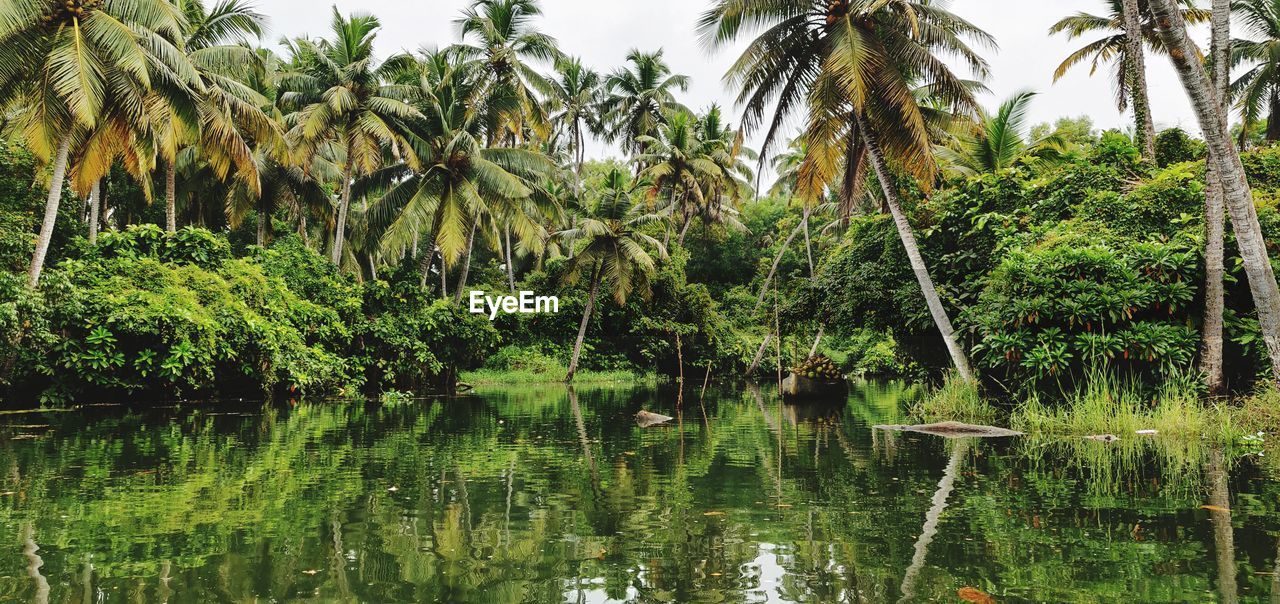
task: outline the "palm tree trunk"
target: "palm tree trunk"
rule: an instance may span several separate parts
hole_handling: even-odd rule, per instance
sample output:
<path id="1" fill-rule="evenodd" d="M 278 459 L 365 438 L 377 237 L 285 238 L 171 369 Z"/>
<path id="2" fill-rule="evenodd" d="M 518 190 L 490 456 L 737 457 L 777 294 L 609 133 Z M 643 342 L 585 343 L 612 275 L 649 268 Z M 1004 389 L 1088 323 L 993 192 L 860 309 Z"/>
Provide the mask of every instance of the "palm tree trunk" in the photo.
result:
<path id="1" fill-rule="evenodd" d="M 505 260 L 510 291 L 513 295 L 516 291 L 516 288 L 514 275 L 513 258 L 510 227 L 504 229 L 505 246 Z"/>
<path id="2" fill-rule="evenodd" d="M 351 192 L 352 168 L 349 161 L 343 172 L 343 184 L 341 192 L 337 222 L 331 258 L 332 264 L 339 265 L 343 249 L 346 223 L 349 208 Z"/>
<path id="3" fill-rule="evenodd" d="M 762 361 L 768 345 L 772 341 L 773 335 L 772 331 L 766 334 L 766 335 L 746 372 L 746 376 L 753 376 L 757 371 Z"/>
<path id="4" fill-rule="evenodd" d="M 870 129 L 863 115 L 857 114 L 857 125 L 866 146 L 868 155 L 882 187 L 886 203 L 892 215 L 895 225 L 934 321 L 944 341 L 956 370 L 964 381 L 973 381 L 975 377 L 966 354 L 955 337 L 953 327 L 930 276 L 908 219 L 901 206 L 901 200 L 877 137 Z"/>
<path id="5" fill-rule="evenodd" d="M 803 223 L 792 230 L 790 234 L 776 255 L 769 272 L 758 295 L 755 311 L 757 311 L 763 303 L 771 282 L 778 268 L 782 258 L 790 244 L 803 228 Z"/>
<path id="6" fill-rule="evenodd" d="M 95 245 L 99 229 L 101 201 L 101 178 L 92 185 L 89 198 L 89 211 L 88 238 L 90 245 Z"/>
<path id="7" fill-rule="evenodd" d="M 1256 307 L 1263 338 L 1270 356 L 1274 381 L 1280 382 L 1280 288 L 1276 282 L 1243 166 L 1229 134 L 1223 108 L 1189 37 L 1179 7 L 1169 0 L 1150 0 L 1160 32 L 1171 51 L 1170 57 L 1196 112 L 1212 160 L 1219 173 L 1224 193 L 1224 202 L 1235 232 L 1237 244 Z"/>
<path id="8" fill-rule="evenodd" d="M 169 233 L 176 233 L 176 159 L 166 162 L 165 185 L 166 209 L 166 231 Z"/>
<path id="9" fill-rule="evenodd" d="M 1266 142 L 1274 142 L 1280 139 L 1280 92 L 1273 92 L 1270 97 L 1269 102 L 1269 114 L 1266 127 L 1265 138 Z"/>
<path id="10" fill-rule="evenodd" d="M 1205 306 L 1203 318 L 1200 370 L 1204 374 L 1209 396 L 1221 395 L 1224 387 L 1223 376 L 1224 248 L 1224 195 L 1221 178 L 1211 158 L 1206 164 L 1206 183 Z M 1214 87 L 1222 102 L 1229 97 L 1230 33 L 1230 0 L 1213 0 L 1212 33 L 1210 56 L 1213 72 Z M 1224 117 L 1229 113 L 1225 105 L 1219 105 Z"/>
<path id="11" fill-rule="evenodd" d="M 468 236 L 466 250 L 458 283 L 455 293 L 455 300 L 461 300 L 462 296 L 467 284 L 472 256 L 475 236 L 478 224 L 474 222 Z"/>
<path id="12" fill-rule="evenodd" d="M 256 214 L 256 245 L 261 247 L 265 245 L 266 227 L 269 218 L 266 214 L 265 207 L 265 200 L 260 197 Z"/>
<path id="13" fill-rule="evenodd" d="M 1155 131 L 1150 108 L 1141 20 L 1138 0 L 1122 0 L 1123 16 L 1126 34 L 1126 67 L 1134 114 L 1137 143 L 1144 159 L 1155 161 Z"/>
<path id="14" fill-rule="evenodd" d="M 819 346 L 824 334 L 824 326 L 819 323 L 819 327 L 815 336 L 813 343 L 809 352 L 809 357 L 812 357 L 816 355 L 819 348 Z"/>
<path id="15" fill-rule="evenodd" d="M 29 286 L 34 288 L 38 283 L 52 238 L 65 179 L 70 143 L 69 135 L 61 142 L 55 155 L 49 193 L 46 202 L 45 211 L 28 276 Z"/>
<path id="16" fill-rule="evenodd" d="M 580 325 L 565 380 L 571 383 L 577 370 L 586 332 L 594 307 L 600 283 L 602 268 L 598 266 L 593 273 L 589 294 Z"/>
<path id="17" fill-rule="evenodd" d="M 808 263 L 809 272 L 811 280 L 815 279 L 815 267 L 813 259 L 812 247 L 810 235 L 809 223 L 811 210 L 806 202 L 803 211 L 802 223 L 805 242 L 805 246 Z"/>
<path id="18" fill-rule="evenodd" d="M 431 267 L 434 263 L 435 255 L 435 248 L 433 245 L 430 250 L 424 255 L 420 256 L 420 287 L 426 289 Z"/>
<path id="19" fill-rule="evenodd" d="M 441 299 L 447 299 L 449 295 L 447 288 L 447 268 L 443 251 L 435 248 L 439 255 L 440 263 L 440 277 Z"/>
<path id="20" fill-rule="evenodd" d="M 686 213 L 683 217 L 683 224 L 679 233 L 677 241 L 678 245 L 683 246 L 686 235 L 692 222 L 691 217 Z"/>

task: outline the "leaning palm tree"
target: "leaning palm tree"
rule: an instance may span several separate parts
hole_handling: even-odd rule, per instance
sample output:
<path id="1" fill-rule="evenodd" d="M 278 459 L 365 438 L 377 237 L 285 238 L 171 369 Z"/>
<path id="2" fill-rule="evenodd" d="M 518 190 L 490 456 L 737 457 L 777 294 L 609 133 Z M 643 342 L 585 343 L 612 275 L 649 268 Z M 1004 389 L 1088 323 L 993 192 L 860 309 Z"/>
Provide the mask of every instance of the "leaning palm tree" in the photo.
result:
<path id="1" fill-rule="evenodd" d="M 1019 164 L 1046 164 L 1061 161 L 1064 142 L 1056 131 L 1040 137 L 1034 137 L 1028 133 L 1027 115 L 1034 92 L 1022 90 L 1003 102 L 993 115 L 983 111 L 972 127 L 955 135 L 947 145 L 939 145 L 934 148 L 946 171 L 968 176 L 995 172 L 1013 167 Z"/>
<path id="2" fill-rule="evenodd" d="M 1239 154 L 1230 137 L 1224 107 L 1202 62 L 1198 60 L 1184 21 L 1172 0 L 1151 0 L 1153 11 L 1160 26 L 1160 36 L 1172 51 L 1170 57 L 1194 109 L 1209 151 L 1209 161 L 1213 162 L 1222 186 L 1224 203 L 1235 233 L 1237 245 L 1255 304 L 1263 340 L 1268 350 L 1272 366 L 1273 381 L 1280 383 L 1280 288 L 1277 284 L 1247 178 Z"/>
<path id="3" fill-rule="evenodd" d="M 1055 82 L 1077 65 L 1087 62 L 1091 64 L 1091 75 L 1110 62 L 1115 82 L 1116 106 L 1123 112 L 1133 105 L 1136 131 L 1140 148 L 1148 159 L 1153 159 L 1155 133 L 1150 108 L 1149 91 L 1146 85 L 1146 78 L 1144 46 L 1159 54 L 1167 54 L 1167 48 L 1157 32 L 1155 21 L 1147 0 L 1106 0 L 1106 13 L 1099 15 L 1081 12 L 1058 21 L 1049 30 L 1050 34 L 1065 33 L 1070 40 L 1092 35 L 1101 36 L 1072 53 L 1055 69 L 1054 78 Z M 1186 22 L 1195 24 L 1206 22 L 1210 17 L 1209 12 L 1195 7 L 1195 0 L 1177 0 L 1183 5 L 1182 14 Z M 1129 31 L 1140 31 L 1140 35 L 1130 36 Z"/>
<path id="4" fill-rule="evenodd" d="M 606 177 L 602 194 L 581 218 L 578 226 L 563 234 L 566 238 L 584 240 L 583 246 L 570 262 L 568 278 L 572 282 L 579 280 L 585 272 L 589 275 L 589 293 L 565 380 L 571 382 L 577 370 L 587 329 L 601 284 L 606 286 L 618 304 L 623 304 L 634 291 L 647 296 L 650 277 L 657 267 L 651 251 L 665 258 L 665 248 L 659 241 L 643 232 L 644 226 L 665 220 L 664 216 L 648 211 L 646 203 L 633 200 L 635 186 L 621 170 L 613 169 Z"/>
<path id="5" fill-rule="evenodd" d="M 795 0 L 783 3 L 760 0 L 719 0 L 703 17 L 699 26 L 705 42 L 714 48 L 732 44 L 752 30 L 759 31 L 725 78 L 740 89 L 739 101 L 745 106 L 743 122 L 748 129 L 760 126 L 769 107 L 775 107 L 766 132 L 763 149 L 767 152 L 786 118 L 807 109 L 808 121 L 805 132 L 810 151 L 800 171 L 800 191 L 817 198 L 826 190 L 842 166 L 862 152 L 874 170 L 930 312 L 959 374 L 966 380 L 974 379 L 967 355 L 956 338 L 950 320 L 928 272 L 896 186 L 898 175 L 890 166 L 890 160 L 927 189 L 936 176 L 931 123 L 914 92 L 924 81 L 936 103 L 958 113 L 974 114 L 977 110 L 970 83 L 956 75 L 940 55 L 957 57 L 981 77 L 987 73 L 986 63 L 967 45 L 966 37 L 994 45 L 989 36 L 968 22 L 928 1 L 836 0 Z"/>
<path id="6" fill-rule="evenodd" d="M 347 217 L 350 208 L 353 179 L 370 174 L 382 166 L 389 150 L 412 159 L 412 150 L 402 133 L 404 121 L 422 119 L 421 114 L 403 100 L 410 92 L 404 86 L 386 85 L 373 53 L 373 44 L 381 23 L 375 16 L 364 14 L 343 17 L 334 7 L 331 39 L 297 39 L 288 44 L 291 55 L 290 68 L 281 77 L 282 105 L 297 112 L 288 116 L 288 137 L 296 165 L 309 165 L 322 153 L 329 153 L 339 166 L 342 174 L 331 256 L 332 263 L 338 264 L 342 256 Z"/>
<path id="7" fill-rule="evenodd" d="M 650 53 L 632 50 L 626 59 L 630 66 L 618 68 L 606 78 L 604 85 L 606 93 L 600 108 L 608 125 L 609 140 L 620 144 L 624 151 L 635 154 L 643 153 L 646 147 L 638 140 L 643 136 L 652 136 L 670 113 L 681 111 L 688 113 L 688 109 L 676 101 L 674 92 L 687 90 L 689 82 L 688 76 L 673 73 L 664 60 L 662 50 Z"/>
<path id="8" fill-rule="evenodd" d="M 157 76 L 179 87 L 197 87 L 191 68 L 171 41 L 179 38 L 183 19 L 175 7 L 164 0 L 123 0 L 108 2 L 29 0 L 8 0 L 0 6 L 0 106 L 22 108 L 11 126 L 21 132 L 24 145 L 40 159 L 52 165 L 44 217 L 27 278 L 32 288 L 38 283 L 49 246 L 72 150 L 92 133 L 114 107 L 125 114 L 131 124 L 148 121 L 142 100 Z"/>
<path id="9" fill-rule="evenodd" d="M 1245 38 L 1232 41 L 1231 60 L 1232 67 L 1246 67 L 1245 71 L 1231 83 L 1231 96 L 1237 99 L 1245 125 L 1253 124 L 1266 117 L 1266 141 L 1280 141 L 1280 0 L 1236 0 L 1233 5 L 1233 13 L 1243 30 Z"/>
<path id="10" fill-rule="evenodd" d="M 554 62 L 562 56 L 554 39 L 536 29 L 531 21 L 542 13 L 538 0 L 474 0 L 455 23 L 464 41 L 450 48 L 450 52 L 479 65 L 478 74 L 480 78 L 477 94 L 486 100 L 505 99 L 504 103 L 490 102 L 485 105 L 491 110 L 486 119 L 491 143 L 521 140 L 527 127 L 543 129 L 546 122 L 544 107 L 537 101 L 536 94 L 550 93 L 552 83 L 530 65 L 533 61 Z"/>

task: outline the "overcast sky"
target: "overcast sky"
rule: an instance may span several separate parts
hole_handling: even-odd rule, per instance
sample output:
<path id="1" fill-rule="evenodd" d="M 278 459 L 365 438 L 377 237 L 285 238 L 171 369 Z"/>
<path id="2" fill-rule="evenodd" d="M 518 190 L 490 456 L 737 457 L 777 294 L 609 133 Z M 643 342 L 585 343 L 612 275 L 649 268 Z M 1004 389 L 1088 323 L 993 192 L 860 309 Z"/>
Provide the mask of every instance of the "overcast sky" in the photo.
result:
<path id="1" fill-rule="evenodd" d="M 1040 93 L 1032 108 L 1032 122 L 1053 121 L 1059 117 L 1089 115 L 1100 128 L 1129 127 L 1129 118 L 1115 110 L 1109 70 L 1090 77 L 1087 66 L 1082 66 L 1055 84 L 1051 75 L 1062 59 L 1085 42 L 1046 34 L 1050 25 L 1063 16 L 1082 11 L 1102 14 L 1104 0 L 951 0 L 951 10 L 993 34 L 1000 48 L 981 50 L 991 66 L 990 93 L 982 101 L 991 107 L 1017 90 L 1032 89 Z M 712 55 L 700 48 L 695 31 L 696 18 L 710 5 L 710 0 L 543 0 L 544 13 L 539 27 L 556 38 L 564 52 L 582 57 L 586 63 L 605 73 L 622 63 L 629 48 L 664 49 L 672 68 L 693 78 L 684 103 L 697 110 L 716 102 L 729 109 L 735 123 L 738 111 L 733 105 L 733 96 L 722 86 L 722 76 L 736 55 L 731 49 Z M 458 40 L 452 21 L 470 0 L 337 0 L 337 6 L 342 12 L 363 11 L 375 13 L 383 23 L 377 46 L 380 56 L 428 45 L 442 46 Z M 283 36 L 326 35 L 332 12 L 322 0 L 257 0 L 257 7 L 271 18 L 271 43 Z M 1166 58 L 1149 56 L 1148 62 L 1153 111 L 1158 128 L 1177 125 L 1194 132 L 1198 131 L 1192 111 Z M 595 144 L 592 155 L 606 155 L 613 151 Z"/>

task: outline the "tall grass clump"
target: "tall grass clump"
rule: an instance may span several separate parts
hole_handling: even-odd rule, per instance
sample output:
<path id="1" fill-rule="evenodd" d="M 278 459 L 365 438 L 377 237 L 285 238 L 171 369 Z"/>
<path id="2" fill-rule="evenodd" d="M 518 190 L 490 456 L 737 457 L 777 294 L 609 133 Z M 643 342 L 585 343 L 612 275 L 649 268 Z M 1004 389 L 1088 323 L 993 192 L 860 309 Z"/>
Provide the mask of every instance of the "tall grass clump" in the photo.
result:
<path id="1" fill-rule="evenodd" d="M 1028 432 L 1078 436 L 1108 434 L 1119 436 L 1130 435 L 1142 430 L 1155 430 L 1158 434 L 1170 436 L 1224 438 L 1230 433 L 1230 415 L 1221 408 L 1205 405 L 1201 400 L 1202 384 L 1194 374 L 1173 374 L 1154 388 L 1137 380 L 1122 378 L 1110 372 L 1093 371 L 1087 377 L 1080 388 L 1056 404 L 1046 402 L 1038 395 L 1034 394 L 1014 410 L 1012 421 L 1014 428 Z"/>
<path id="2" fill-rule="evenodd" d="M 911 407 L 911 415 L 925 421 L 959 421 L 979 423 L 992 421 L 998 417 L 999 411 L 982 396 L 980 385 L 975 381 L 965 380 L 953 373 L 949 373 L 940 387 L 925 396 Z"/>

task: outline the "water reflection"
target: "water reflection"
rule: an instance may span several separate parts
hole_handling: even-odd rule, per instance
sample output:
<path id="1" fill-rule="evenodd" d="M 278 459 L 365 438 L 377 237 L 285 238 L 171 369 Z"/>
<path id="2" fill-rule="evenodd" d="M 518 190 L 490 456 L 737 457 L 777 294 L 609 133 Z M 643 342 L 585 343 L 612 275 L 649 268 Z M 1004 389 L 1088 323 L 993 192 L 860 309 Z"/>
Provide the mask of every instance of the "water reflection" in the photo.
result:
<path id="1" fill-rule="evenodd" d="M 24 419 L 0 428 L 0 531 L 12 537 L 0 553 L 0 601 L 95 601 L 190 602 L 312 599 L 387 602 L 644 602 L 765 601 L 814 602 L 954 601 L 962 588 L 990 594 L 998 601 L 1256 601 L 1276 598 L 1280 487 L 1250 463 L 1196 443 L 1131 439 L 1113 444 L 1074 440 L 947 441 L 926 435 L 873 432 L 869 425 L 903 423 L 902 409 L 914 393 L 902 385 L 878 384 L 855 389 L 848 400 L 808 406 L 783 405 L 771 387 L 728 390 L 690 386 L 688 395 L 632 388 L 507 388 L 460 398 L 400 402 L 135 411 L 105 407 Z M 633 419 L 641 408 L 674 417 L 670 425 L 640 428 Z"/>

